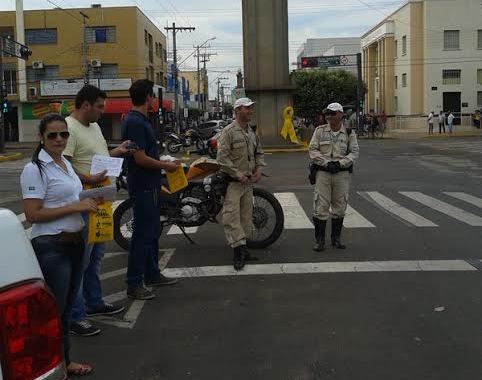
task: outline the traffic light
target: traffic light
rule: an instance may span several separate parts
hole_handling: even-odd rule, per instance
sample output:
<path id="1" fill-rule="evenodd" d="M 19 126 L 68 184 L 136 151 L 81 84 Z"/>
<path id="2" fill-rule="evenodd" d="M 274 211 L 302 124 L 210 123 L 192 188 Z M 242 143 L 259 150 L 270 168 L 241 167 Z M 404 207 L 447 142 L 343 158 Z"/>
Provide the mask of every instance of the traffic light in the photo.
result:
<path id="1" fill-rule="evenodd" d="M 32 54 L 32 51 L 27 47 L 26 46 L 22 46 L 20 49 L 20 58 L 25 59 L 23 60 L 28 60 L 29 56 L 33 55 Z"/>
<path id="2" fill-rule="evenodd" d="M 2 113 L 4 114 L 9 112 L 9 104 L 7 100 L 6 99 L 2 101 L 2 105 L 1 110 L 2 108 Z"/>
<path id="3" fill-rule="evenodd" d="M 364 102 L 365 101 L 361 100 L 359 102 L 359 108 L 362 110 L 364 107 Z"/>
<path id="4" fill-rule="evenodd" d="M 301 60 L 301 64 L 302 68 L 307 68 L 318 67 L 318 59 L 315 57 L 303 57 Z"/>

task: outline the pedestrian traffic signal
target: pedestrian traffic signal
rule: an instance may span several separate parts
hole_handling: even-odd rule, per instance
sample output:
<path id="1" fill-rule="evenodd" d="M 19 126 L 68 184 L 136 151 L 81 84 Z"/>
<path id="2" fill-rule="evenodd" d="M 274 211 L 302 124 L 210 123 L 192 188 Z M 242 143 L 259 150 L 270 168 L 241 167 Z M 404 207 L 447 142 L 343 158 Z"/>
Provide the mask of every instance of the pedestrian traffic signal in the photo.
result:
<path id="1" fill-rule="evenodd" d="M 3 114 L 4 112 L 4 114 L 9 112 L 9 104 L 7 100 L 3 100 L 2 103 L 2 108 L 1 106 L 2 112 Z"/>

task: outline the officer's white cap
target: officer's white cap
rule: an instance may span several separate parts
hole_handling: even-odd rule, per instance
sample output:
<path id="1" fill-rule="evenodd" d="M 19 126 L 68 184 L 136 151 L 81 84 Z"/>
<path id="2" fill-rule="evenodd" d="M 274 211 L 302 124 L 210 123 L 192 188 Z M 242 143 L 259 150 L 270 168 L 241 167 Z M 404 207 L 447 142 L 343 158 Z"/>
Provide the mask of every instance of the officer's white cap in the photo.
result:
<path id="1" fill-rule="evenodd" d="M 328 110 L 341 112 L 343 113 L 344 111 L 342 105 L 338 103 L 334 102 L 334 103 L 329 104 L 326 109 Z"/>
<path id="2" fill-rule="evenodd" d="M 254 104 L 255 102 L 254 103 L 251 99 L 244 97 L 246 98 L 240 98 L 235 101 L 234 105 L 234 109 L 235 109 L 242 106 L 248 107 Z"/>

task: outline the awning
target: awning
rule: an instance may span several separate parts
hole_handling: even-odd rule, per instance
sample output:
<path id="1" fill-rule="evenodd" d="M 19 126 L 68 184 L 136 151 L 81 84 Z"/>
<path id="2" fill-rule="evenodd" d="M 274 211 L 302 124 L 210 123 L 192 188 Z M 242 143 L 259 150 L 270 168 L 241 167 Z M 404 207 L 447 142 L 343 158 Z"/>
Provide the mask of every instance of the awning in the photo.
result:
<path id="1" fill-rule="evenodd" d="M 128 98 L 109 98 L 105 100 L 104 107 L 104 114 L 124 114 L 128 112 L 132 107 L 132 101 Z M 172 102 L 167 99 L 163 99 L 163 108 L 165 112 L 172 112 Z M 148 112 L 158 112 L 159 106 L 159 99 L 155 98 L 153 101 L 152 107 Z"/>

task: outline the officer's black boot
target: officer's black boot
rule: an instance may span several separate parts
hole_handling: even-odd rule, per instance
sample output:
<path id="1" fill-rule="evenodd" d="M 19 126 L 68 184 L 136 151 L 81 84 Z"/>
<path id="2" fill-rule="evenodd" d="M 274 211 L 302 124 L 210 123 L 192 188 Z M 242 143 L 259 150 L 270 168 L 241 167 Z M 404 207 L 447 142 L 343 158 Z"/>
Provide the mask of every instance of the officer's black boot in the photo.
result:
<path id="1" fill-rule="evenodd" d="M 243 248 L 245 246 L 239 246 L 235 248 L 234 247 L 233 263 L 234 269 L 238 271 L 242 269 L 245 265 L 245 258 Z"/>
<path id="2" fill-rule="evenodd" d="M 246 262 L 249 261 L 257 261 L 260 259 L 257 257 L 252 255 L 248 250 L 246 246 L 241 246 L 241 250 L 243 254 L 244 259 Z"/>
<path id="3" fill-rule="evenodd" d="M 342 227 L 343 227 L 343 222 L 344 218 L 332 218 L 332 225 L 331 238 L 332 246 L 338 249 L 344 249 L 347 247 L 343 244 L 342 244 L 340 240 Z"/>
<path id="4" fill-rule="evenodd" d="M 323 251 L 325 248 L 325 233 L 327 221 L 325 220 L 321 220 L 317 218 L 313 217 L 313 219 L 315 230 L 315 244 L 313 248 L 314 251 L 319 252 Z"/>

